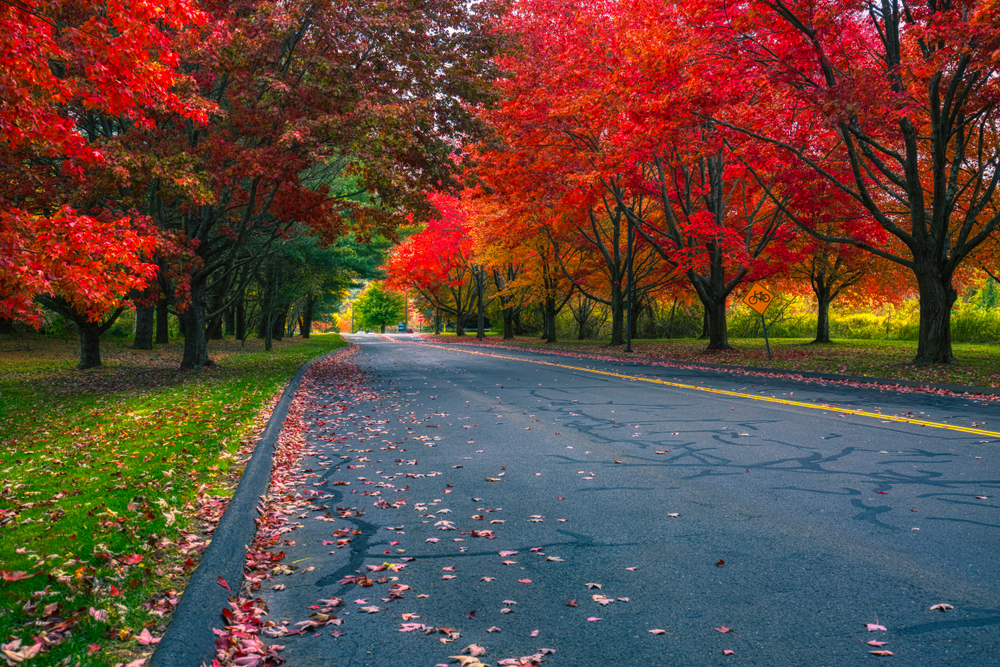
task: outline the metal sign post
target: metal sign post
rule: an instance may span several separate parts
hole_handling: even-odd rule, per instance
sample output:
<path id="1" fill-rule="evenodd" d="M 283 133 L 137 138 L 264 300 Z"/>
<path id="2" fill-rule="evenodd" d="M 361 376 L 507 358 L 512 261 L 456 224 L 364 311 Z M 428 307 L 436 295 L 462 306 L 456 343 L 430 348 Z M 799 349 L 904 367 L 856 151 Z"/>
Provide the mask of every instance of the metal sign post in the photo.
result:
<path id="1" fill-rule="evenodd" d="M 762 285 L 758 283 L 754 283 L 744 297 L 742 302 L 754 309 L 761 316 L 768 359 L 772 359 L 764 313 L 767 309 L 774 299 L 775 295 Z"/>

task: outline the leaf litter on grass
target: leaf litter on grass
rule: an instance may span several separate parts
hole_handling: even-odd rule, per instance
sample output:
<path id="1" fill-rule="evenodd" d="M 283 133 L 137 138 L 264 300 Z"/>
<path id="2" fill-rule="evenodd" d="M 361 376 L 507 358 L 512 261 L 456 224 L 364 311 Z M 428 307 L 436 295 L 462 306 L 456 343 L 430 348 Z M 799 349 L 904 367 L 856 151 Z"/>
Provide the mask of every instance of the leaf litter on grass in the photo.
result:
<path id="1" fill-rule="evenodd" d="M 58 370 L 59 361 L 46 364 L 0 361 L 0 390 L 3 394 L 0 463 L 6 480 L 0 488 L 0 570 L 40 575 L 0 585 L 0 605 L 21 611 L 0 618 L 0 634 L 32 643 L 48 662 L 86 654 L 88 664 L 98 665 L 134 662 L 157 642 L 191 572 L 197 564 L 266 420 L 276 393 L 298 365 L 332 344 L 318 339 L 308 346 L 285 346 L 292 352 L 256 357 L 223 352 L 215 358 L 229 357 L 223 366 L 197 373 L 175 371 L 179 356 L 124 353 L 106 354 L 107 367 L 83 372 Z"/>

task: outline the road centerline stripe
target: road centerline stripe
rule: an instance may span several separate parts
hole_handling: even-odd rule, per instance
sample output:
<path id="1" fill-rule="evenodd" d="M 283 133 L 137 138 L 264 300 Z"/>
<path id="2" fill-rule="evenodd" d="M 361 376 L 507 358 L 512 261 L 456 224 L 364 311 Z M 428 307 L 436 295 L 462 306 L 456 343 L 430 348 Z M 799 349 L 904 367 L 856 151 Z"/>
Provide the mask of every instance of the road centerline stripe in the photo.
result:
<path id="1" fill-rule="evenodd" d="M 824 404 L 819 405 L 796 401 L 727 390 L 717 389 L 613 372 L 540 360 L 524 358 L 426 343 L 413 342 L 412 344 L 470 354 L 529 363 L 637 381 L 714 394 L 805 408 L 839 413 L 891 421 L 972 434 L 1000 439 L 1000 433 L 976 428 L 864 411 L 837 407 Z"/>

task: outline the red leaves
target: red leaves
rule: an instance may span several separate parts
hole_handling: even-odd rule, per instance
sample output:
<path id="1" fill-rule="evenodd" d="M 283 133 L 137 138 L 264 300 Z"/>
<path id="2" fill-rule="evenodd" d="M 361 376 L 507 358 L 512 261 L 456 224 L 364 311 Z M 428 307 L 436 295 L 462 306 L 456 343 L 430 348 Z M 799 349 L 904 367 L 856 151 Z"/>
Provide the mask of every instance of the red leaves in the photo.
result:
<path id="1" fill-rule="evenodd" d="M 28 573 L 24 571 L 19 571 L 13 572 L 5 570 L 0 570 L 0 575 L 4 581 L 16 581 L 30 578 L 35 576 L 38 573 Z"/>
<path id="2" fill-rule="evenodd" d="M 217 579 L 217 584 L 223 587 L 230 593 L 232 593 L 231 589 L 229 585 L 223 577 L 220 574 Z"/>

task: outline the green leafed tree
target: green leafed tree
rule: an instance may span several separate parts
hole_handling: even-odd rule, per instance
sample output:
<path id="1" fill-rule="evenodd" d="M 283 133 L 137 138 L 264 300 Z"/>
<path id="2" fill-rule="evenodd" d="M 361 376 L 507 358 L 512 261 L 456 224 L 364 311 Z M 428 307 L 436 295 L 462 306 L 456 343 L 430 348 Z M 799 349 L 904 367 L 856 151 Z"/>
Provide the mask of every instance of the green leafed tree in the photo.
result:
<path id="1" fill-rule="evenodd" d="M 373 282 L 359 297 L 355 303 L 354 310 L 359 327 L 366 329 L 373 329 L 377 327 L 383 334 L 387 324 L 401 320 L 404 315 L 404 301 L 402 296 L 386 291 L 381 282 Z"/>

